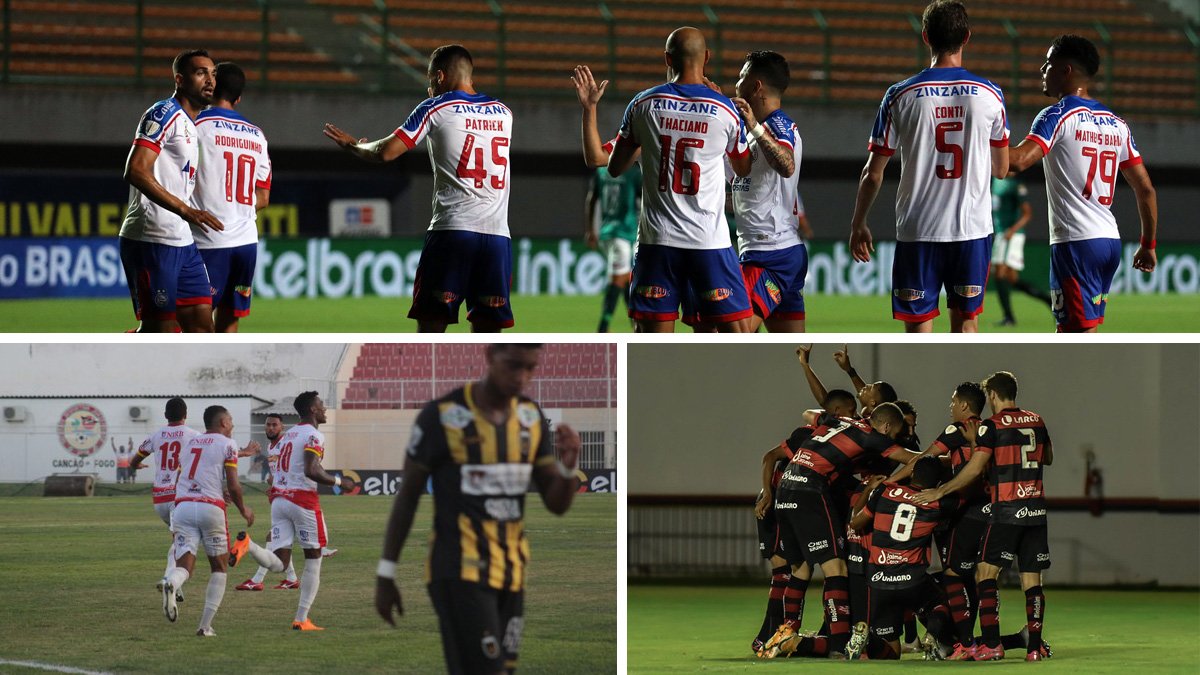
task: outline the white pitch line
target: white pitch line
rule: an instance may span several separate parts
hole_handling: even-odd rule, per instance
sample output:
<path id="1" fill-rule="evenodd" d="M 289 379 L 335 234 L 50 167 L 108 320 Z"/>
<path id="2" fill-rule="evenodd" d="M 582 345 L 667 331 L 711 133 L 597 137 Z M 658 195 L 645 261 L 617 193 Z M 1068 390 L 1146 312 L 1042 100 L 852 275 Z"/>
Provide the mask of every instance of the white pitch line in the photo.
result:
<path id="1" fill-rule="evenodd" d="M 23 661 L 0 659 L 0 665 L 14 665 L 29 668 L 82 675 L 111 675 L 103 671 L 94 671 L 59 665 L 32 661 Z"/>

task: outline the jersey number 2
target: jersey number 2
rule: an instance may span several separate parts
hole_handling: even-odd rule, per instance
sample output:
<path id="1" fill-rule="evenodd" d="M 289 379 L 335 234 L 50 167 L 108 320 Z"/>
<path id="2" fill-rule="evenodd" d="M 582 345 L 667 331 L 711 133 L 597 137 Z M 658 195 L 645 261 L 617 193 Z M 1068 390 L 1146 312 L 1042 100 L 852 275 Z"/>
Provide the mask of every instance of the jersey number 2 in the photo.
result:
<path id="1" fill-rule="evenodd" d="M 235 158 L 232 152 L 223 152 L 225 163 L 225 194 L 227 202 L 235 202 L 245 205 L 252 205 L 254 197 L 252 183 L 255 177 L 256 163 L 254 157 L 249 155 L 239 155 Z"/>
<path id="2" fill-rule="evenodd" d="M 456 175 L 460 178 L 473 179 L 475 188 L 483 188 L 485 179 L 490 175 L 484 161 L 484 148 L 475 146 L 476 136 L 468 134 L 464 143 L 457 166 Z M 490 182 L 493 189 L 499 190 L 504 188 L 505 184 L 508 159 L 500 154 L 499 148 L 509 146 L 509 139 L 502 137 L 494 137 L 491 144 L 491 162 L 494 168 L 499 166 L 499 173 L 491 176 Z"/>

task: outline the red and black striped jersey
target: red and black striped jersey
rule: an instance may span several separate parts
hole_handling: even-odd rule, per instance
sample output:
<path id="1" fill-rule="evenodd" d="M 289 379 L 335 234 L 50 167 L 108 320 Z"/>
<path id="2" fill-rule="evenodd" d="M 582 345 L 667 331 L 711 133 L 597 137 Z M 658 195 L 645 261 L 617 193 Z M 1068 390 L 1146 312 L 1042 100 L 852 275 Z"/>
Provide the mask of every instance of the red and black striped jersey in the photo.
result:
<path id="1" fill-rule="evenodd" d="M 777 490 L 787 465 L 795 453 L 808 438 L 810 438 L 815 427 L 810 425 L 796 428 L 788 438 L 781 442 L 788 456 L 788 461 L 781 460 L 776 462 L 772 477 L 771 485 L 773 490 Z"/>
<path id="2" fill-rule="evenodd" d="M 788 465 L 780 484 L 780 491 L 797 490 L 827 490 L 842 477 L 853 473 L 858 465 L 868 459 L 880 456 L 887 457 L 904 450 L 889 437 L 874 430 L 867 422 L 823 413 L 817 421 L 809 439 L 803 442 Z"/>
<path id="3" fill-rule="evenodd" d="M 878 588 L 893 589 L 908 588 L 921 582 L 929 565 L 928 553 L 932 535 L 939 522 L 948 517 L 959 501 L 952 495 L 926 505 L 915 504 L 912 500 L 922 489 L 896 483 L 885 482 L 876 488 L 867 500 L 863 511 L 872 517 L 871 539 L 868 551 L 867 570 L 869 586 Z"/>
<path id="4" fill-rule="evenodd" d="M 949 456 L 953 475 L 957 476 L 969 461 L 973 451 L 963 433 L 963 426 L 961 422 L 955 422 L 947 427 L 933 443 L 940 453 Z M 986 475 L 984 475 L 958 493 L 963 501 L 968 514 L 981 515 L 981 510 L 983 506 L 990 502 L 990 497 Z M 982 516 L 986 520 L 986 515 Z"/>
<path id="5" fill-rule="evenodd" d="M 990 470 L 993 522 L 1023 525 L 1040 525 L 1046 523 L 1046 505 L 1043 487 L 1043 465 L 1047 445 L 1050 441 L 1048 432 L 1040 415 L 1023 409 L 1012 408 L 1001 411 L 980 425 L 977 436 L 976 451 L 991 455 Z"/>

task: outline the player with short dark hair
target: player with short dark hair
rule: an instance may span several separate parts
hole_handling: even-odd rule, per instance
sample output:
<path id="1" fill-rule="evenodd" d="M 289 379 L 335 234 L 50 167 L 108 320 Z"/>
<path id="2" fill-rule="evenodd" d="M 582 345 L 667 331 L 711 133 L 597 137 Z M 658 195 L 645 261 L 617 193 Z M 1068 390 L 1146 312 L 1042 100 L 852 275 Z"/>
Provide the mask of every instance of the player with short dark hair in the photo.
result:
<path id="1" fill-rule="evenodd" d="M 894 442 L 904 427 L 903 415 L 894 404 L 885 403 L 876 407 L 869 421 L 855 420 L 822 413 L 810 438 L 803 443 L 787 466 L 775 497 L 775 510 L 780 522 L 783 550 L 790 564 L 796 566 L 804 562 L 821 568 L 825 578 L 823 605 L 829 630 L 827 639 L 808 644 L 802 651 L 803 656 L 825 656 L 843 651 L 850 632 L 848 617 L 850 609 L 847 570 L 843 549 L 844 520 L 835 505 L 832 487 L 842 477 L 854 473 L 863 462 L 874 457 L 888 458 L 906 452 Z M 762 658 L 775 658 L 780 652 L 780 644 L 797 634 L 797 622 L 786 620 L 763 646 Z"/>
<path id="2" fill-rule="evenodd" d="M 258 245 L 257 213 L 268 205 L 272 178 L 272 166 L 264 132 L 236 110 L 241 101 L 246 79 L 243 70 L 233 62 L 222 62 L 216 66 L 212 106 L 198 114 L 195 121 L 201 152 L 192 204 L 219 217 L 226 227 L 222 232 L 211 232 L 193 225 L 193 235 L 209 274 L 216 332 L 237 332 L 240 318 L 249 315 Z"/>
<path id="3" fill-rule="evenodd" d="M 874 243 L 866 218 L 881 188 L 887 161 L 898 150 L 902 150 L 902 168 L 896 203 L 896 244 L 892 275 L 892 312 L 895 319 L 903 321 L 907 332 L 931 332 L 941 290 L 945 288 L 952 332 L 976 332 L 991 258 L 992 229 L 988 191 L 989 176 L 1003 177 L 1008 171 L 1008 128 L 1003 93 L 997 85 L 962 68 L 963 50 L 971 34 L 966 9 L 960 0 L 934 0 L 924 10 L 922 35 L 931 53 L 931 67 L 890 87 L 884 97 L 871 134 L 868 161 L 862 172 L 851 225 L 850 251 L 857 262 L 869 262 Z"/>
<path id="4" fill-rule="evenodd" d="M 1043 485 L 1043 468 L 1053 462 L 1052 442 L 1041 416 L 1016 406 L 1017 380 L 1011 372 L 999 371 L 982 382 L 993 417 L 978 424 L 971 420 L 964 421 L 964 438 L 974 449 L 968 462 L 951 481 L 936 489 L 923 491 L 916 499 L 917 503 L 930 503 L 968 487 L 988 468 L 992 494 L 991 520 L 983 536 L 976 576 L 979 599 L 979 619 L 983 638 L 969 654 L 972 660 L 998 660 L 1004 657 L 999 629 L 997 579 L 1001 570 L 1016 561 L 1026 599 L 1028 638 L 1026 661 L 1036 661 L 1045 658 L 1041 636 L 1045 609 L 1045 597 L 1042 587 L 1042 571 L 1050 566 L 1047 527 L 1047 510 Z"/>
<path id="5" fill-rule="evenodd" d="M 733 102 L 708 86 L 704 71 L 710 55 L 700 30 L 684 26 L 671 33 L 663 50 L 668 82 L 639 93 L 627 107 L 617 141 L 609 157 L 608 171 L 614 178 L 627 171 L 641 151 L 643 209 L 639 227 L 639 248 L 633 271 L 630 310 L 640 332 L 672 332 L 682 303 L 694 297 L 697 319 L 722 331 L 743 332 L 749 329 L 746 320 L 753 314 L 724 220 L 724 157 L 728 157 L 735 175 L 748 176 L 752 167 L 744 126 Z"/>
<path id="6" fill-rule="evenodd" d="M 731 195 L 742 276 L 754 313 L 749 319 L 749 330 L 754 331 L 762 324 L 771 332 L 804 332 L 805 309 L 802 291 L 808 267 L 808 255 L 798 226 L 798 171 L 802 155 L 802 143 L 795 124 L 781 108 L 781 98 L 789 83 L 790 75 L 787 61 L 780 53 L 769 51 L 755 51 L 746 55 L 732 100 L 746 126 L 752 163 L 749 176 L 732 176 Z"/>
<path id="7" fill-rule="evenodd" d="M 429 98 L 420 103 L 393 135 L 371 142 L 353 136 L 327 122 L 323 134 L 358 158 L 375 163 L 391 162 L 428 138 L 435 187 L 433 216 L 419 261 L 409 318 L 416 320 L 419 332 L 445 332 L 449 324 L 458 322 L 458 310 L 465 300 L 472 332 L 496 332 L 514 325 L 510 296 L 511 272 L 511 241 L 508 223 L 508 208 L 510 191 L 509 152 L 513 123 L 512 111 L 500 101 L 474 89 L 471 53 L 461 45 L 443 45 L 432 52 L 427 70 Z"/>
<path id="8" fill-rule="evenodd" d="M 525 497 L 532 481 L 548 510 L 560 516 L 568 510 L 581 483 L 576 475 L 580 438 L 569 426 L 559 423 L 553 433 L 539 405 L 522 394 L 540 363 L 541 344 L 494 344 L 486 347 L 487 372 L 481 381 L 470 383 L 428 403 L 417 417 L 406 453 L 402 483 L 389 519 L 377 573 L 375 609 L 393 627 L 393 612 L 404 613 L 395 577 L 396 563 L 410 532 L 420 496 L 431 478 L 435 510 L 426 577 L 428 591 L 438 617 L 447 668 L 452 675 L 512 673 L 516 668 L 524 617 L 524 599 L 530 554 L 524 527 Z"/>
<path id="9" fill-rule="evenodd" d="M 1061 35 L 1052 42 L 1041 69 L 1043 93 L 1058 102 L 1039 112 L 1026 139 L 1012 149 L 1011 170 L 1020 173 L 1041 158 L 1045 172 L 1049 207 L 1052 307 L 1059 332 L 1095 332 L 1103 321 L 1111 283 L 1120 264 L 1121 250 L 1120 234 L 1111 208 L 1115 195 L 1118 168 L 1135 193 L 1141 225 L 1140 245 L 1133 258 L 1133 268 L 1149 274 L 1158 265 L 1155 250 L 1158 219 L 1156 193 L 1127 123 L 1090 95 L 1089 87 L 1100 66 L 1098 50 L 1088 39 L 1075 35 Z"/>
<path id="10" fill-rule="evenodd" d="M 214 88 L 214 65 L 206 50 L 197 49 L 181 52 L 173 61 L 175 89 L 173 96 L 153 104 L 141 117 L 122 177 L 130 186 L 128 207 L 120 231 L 120 254 L 140 332 L 212 332 L 211 294 L 207 271 L 194 241 L 191 227 L 220 231 L 224 226 L 215 215 L 189 206 L 200 156 L 194 119 L 211 100 Z"/>

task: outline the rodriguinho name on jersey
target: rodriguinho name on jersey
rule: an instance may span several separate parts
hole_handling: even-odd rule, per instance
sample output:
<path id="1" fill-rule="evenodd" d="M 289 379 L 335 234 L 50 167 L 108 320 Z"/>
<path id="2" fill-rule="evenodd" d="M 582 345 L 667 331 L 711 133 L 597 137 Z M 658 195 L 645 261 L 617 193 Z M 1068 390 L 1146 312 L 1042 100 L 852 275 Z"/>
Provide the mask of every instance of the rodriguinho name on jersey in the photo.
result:
<path id="1" fill-rule="evenodd" d="M 263 152 L 261 143 L 252 140 L 217 134 L 214 138 L 214 144 L 217 146 L 251 150 L 258 153 Z"/>

